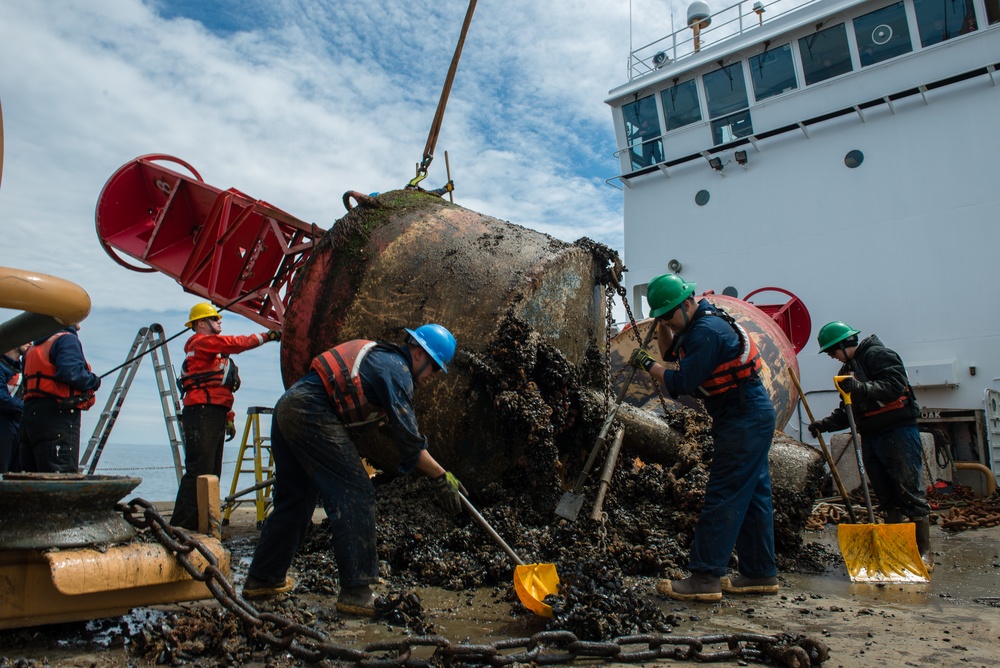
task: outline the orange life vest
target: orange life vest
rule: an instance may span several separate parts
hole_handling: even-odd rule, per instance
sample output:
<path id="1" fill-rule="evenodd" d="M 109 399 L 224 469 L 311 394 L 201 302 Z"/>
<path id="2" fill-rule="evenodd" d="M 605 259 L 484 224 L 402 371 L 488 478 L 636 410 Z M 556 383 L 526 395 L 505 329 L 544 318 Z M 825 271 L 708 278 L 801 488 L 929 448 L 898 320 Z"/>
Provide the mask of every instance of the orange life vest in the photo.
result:
<path id="1" fill-rule="evenodd" d="M 312 360 L 310 368 L 319 374 L 335 412 L 349 425 L 358 425 L 379 420 L 386 414 L 382 409 L 369 403 L 363 392 L 359 371 L 363 359 L 378 344 L 374 341 L 359 339 L 346 342 L 329 349 Z"/>
<path id="2" fill-rule="evenodd" d="M 21 377 L 20 373 L 15 372 L 7 381 L 8 394 L 12 397 L 17 396 L 17 391 L 19 387 L 20 383 Z"/>
<path id="3" fill-rule="evenodd" d="M 742 349 L 740 355 L 732 360 L 718 365 L 698 388 L 699 393 L 704 397 L 717 396 L 737 387 L 746 380 L 759 374 L 763 364 L 756 344 L 743 327 L 736 322 L 728 313 L 718 308 L 714 313 L 710 312 L 705 315 L 713 315 L 722 318 L 733 327 L 740 340 Z M 683 350 L 679 350 L 678 357 L 683 358 Z"/>
<path id="4" fill-rule="evenodd" d="M 879 408 L 864 412 L 862 416 L 868 417 L 903 408 L 909 398 L 907 394 L 903 394 L 897 399 L 891 402 L 883 404 L 879 402 Z"/>
<path id="5" fill-rule="evenodd" d="M 182 398 L 186 398 L 185 405 L 193 405 L 197 402 L 193 399 L 187 399 L 186 394 L 196 390 L 205 390 L 205 403 L 232 406 L 232 393 L 238 390 L 241 384 L 237 366 L 228 355 L 219 355 L 211 361 L 209 368 L 200 370 L 197 363 L 193 362 L 194 358 L 187 358 L 182 364 L 182 374 L 178 381 L 178 386 Z"/>
<path id="6" fill-rule="evenodd" d="M 50 351 L 54 342 L 60 337 L 69 334 L 64 331 L 55 334 L 41 344 L 31 346 L 24 357 L 24 369 L 25 399 L 45 397 L 53 397 L 61 400 L 63 406 L 86 411 L 95 404 L 96 398 L 93 390 L 80 391 L 55 378 L 56 368 L 50 359 Z M 85 363 L 87 370 L 91 371 L 90 363 Z"/>

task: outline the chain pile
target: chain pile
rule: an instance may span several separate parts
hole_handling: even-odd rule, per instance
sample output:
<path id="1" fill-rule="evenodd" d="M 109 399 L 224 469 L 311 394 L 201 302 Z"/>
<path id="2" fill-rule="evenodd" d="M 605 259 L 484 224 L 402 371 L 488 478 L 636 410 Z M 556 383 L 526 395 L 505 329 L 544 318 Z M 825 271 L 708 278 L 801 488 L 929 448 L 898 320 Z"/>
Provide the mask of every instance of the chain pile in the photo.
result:
<path id="1" fill-rule="evenodd" d="M 803 668 L 820 665 L 828 659 L 828 647 L 820 641 L 803 636 L 738 633 L 693 637 L 658 633 L 621 636 L 607 641 L 583 641 L 570 631 L 543 631 L 526 638 L 507 638 L 484 644 L 455 643 L 443 637 L 427 635 L 369 643 L 361 649 L 332 645 L 324 633 L 273 613 L 260 612 L 241 598 L 218 566 L 218 560 L 203 544 L 181 529 L 171 526 L 148 501 L 137 498 L 116 506 L 128 522 L 140 530 L 149 532 L 159 542 L 172 551 L 186 572 L 196 581 L 203 582 L 223 607 L 243 622 L 251 637 L 304 661 L 314 663 L 329 659 L 353 662 L 365 667 L 480 665 L 507 666 L 515 663 L 570 664 L 578 659 L 633 663 L 667 660 L 711 662 L 735 660 L 774 663 L 791 668 Z M 413 651 L 423 647 L 434 648 L 432 655 L 426 659 L 415 657 Z M 202 569 L 198 568 L 189 556 L 197 552 L 208 564 Z"/>

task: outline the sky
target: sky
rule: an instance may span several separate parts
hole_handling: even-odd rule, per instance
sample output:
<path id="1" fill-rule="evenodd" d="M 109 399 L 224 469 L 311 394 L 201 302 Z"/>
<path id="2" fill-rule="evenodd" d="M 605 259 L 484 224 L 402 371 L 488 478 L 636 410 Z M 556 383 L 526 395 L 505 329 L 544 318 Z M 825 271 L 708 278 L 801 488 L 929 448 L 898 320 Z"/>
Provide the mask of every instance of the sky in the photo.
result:
<path id="1" fill-rule="evenodd" d="M 0 203 L 0 265 L 52 275 L 77 283 L 89 293 L 93 307 L 79 334 L 95 373 L 105 375 L 124 360 L 139 327 L 159 321 L 169 336 L 181 331 L 189 308 L 199 300 L 165 275 L 130 272 L 107 257 L 95 234 L 94 209 L 104 183 L 121 166 L 146 153 L 173 155 L 193 165 L 208 184 L 224 190 L 233 187 L 327 230 L 345 213 L 341 198 L 345 191 L 385 191 L 405 186 L 420 159 L 468 6 L 466 0 L 442 0 L 417 6 L 402 1 L 308 0 L 7 0 L 0 3 L 0 102 L 3 116 L 4 148 Z M 682 17 L 686 4 L 649 0 L 478 1 L 425 187 L 439 187 L 447 181 L 444 154 L 447 150 L 458 205 L 567 240 L 589 237 L 622 252 L 622 193 L 605 182 L 619 172 L 610 109 L 603 101 L 609 90 L 625 83 L 630 41 L 641 45 L 670 32 L 672 11 Z M 149 362 L 141 367 L 111 437 L 131 443 L 164 443 L 165 430 Z M 248 405 L 272 405 L 282 391 L 277 346 L 271 345 L 238 356 L 244 379 L 235 407 L 242 420 Z M 83 428 L 85 448 L 117 373 L 110 373 Z M 227 316 L 223 333 L 251 333 L 262 328 L 238 316 Z M 175 367 L 182 361 L 183 335 L 169 344 Z M 0 322 L 17 314 L 0 308 Z"/>

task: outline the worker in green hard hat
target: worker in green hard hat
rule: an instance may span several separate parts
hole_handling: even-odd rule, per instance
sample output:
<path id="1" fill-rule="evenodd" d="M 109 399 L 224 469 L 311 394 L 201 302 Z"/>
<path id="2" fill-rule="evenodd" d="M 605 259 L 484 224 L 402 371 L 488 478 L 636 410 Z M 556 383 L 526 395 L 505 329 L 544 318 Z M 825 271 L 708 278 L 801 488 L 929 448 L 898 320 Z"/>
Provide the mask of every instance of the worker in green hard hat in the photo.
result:
<path id="1" fill-rule="evenodd" d="M 898 354 L 884 345 L 874 333 L 859 341 L 860 331 L 840 321 L 832 321 L 823 326 L 817 336 L 820 353 L 825 353 L 842 364 L 837 375 L 850 377 L 839 384 L 851 397 L 851 408 L 861 440 L 863 465 L 888 523 L 902 523 L 904 515 L 915 523 L 917 548 L 929 573 L 935 566 L 930 551 L 929 505 L 921 483 L 922 447 L 917 421 L 919 408 L 904 365 Z M 809 430 L 814 437 L 823 432 L 839 431 L 848 428 L 847 407 L 842 403 L 827 418 L 810 423 Z"/>
<path id="2" fill-rule="evenodd" d="M 701 398 L 711 419 L 714 448 L 703 508 L 694 532 L 688 567 L 692 575 L 682 580 L 660 580 L 656 587 L 658 592 L 678 600 L 721 601 L 723 591 L 735 594 L 774 594 L 779 590 L 774 553 L 772 498 L 768 456 L 775 429 L 775 409 L 759 375 L 763 364 L 755 342 L 731 316 L 705 299 L 694 298 L 695 285 L 672 273 L 653 278 L 646 289 L 650 313 L 656 320 L 658 348 L 662 360 L 678 362 L 678 370 L 669 369 L 640 347 L 633 352 L 629 363 L 650 373 L 672 396 L 687 395 Z M 724 578 L 734 547 L 739 557 L 739 574 Z"/>

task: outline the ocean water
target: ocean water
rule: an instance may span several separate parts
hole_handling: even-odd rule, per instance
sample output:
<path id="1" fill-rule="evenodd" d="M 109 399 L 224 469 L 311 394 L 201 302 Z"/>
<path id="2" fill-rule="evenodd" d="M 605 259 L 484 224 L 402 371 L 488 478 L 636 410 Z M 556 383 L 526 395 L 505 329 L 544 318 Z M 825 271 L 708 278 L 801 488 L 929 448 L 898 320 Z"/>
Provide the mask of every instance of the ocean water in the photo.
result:
<path id="1" fill-rule="evenodd" d="M 170 445 L 166 442 L 156 445 L 139 445 L 108 442 L 100 455 L 94 474 L 138 477 L 143 480 L 138 487 L 127 495 L 125 501 L 138 497 L 153 502 L 174 501 L 179 486 Z M 237 457 L 239 453 L 239 439 L 226 443 L 222 475 L 220 479 L 220 497 L 229 496 L 237 464 Z M 254 475 L 251 471 L 240 474 L 236 490 L 242 490 L 255 484 Z M 81 457 L 87 446 L 87 441 L 81 442 Z M 250 468 L 249 462 L 244 468 Z"/>

